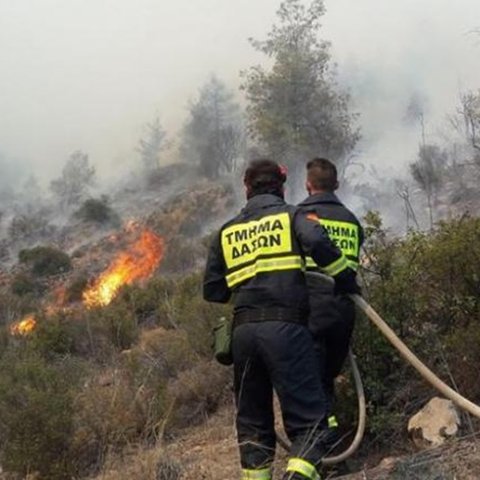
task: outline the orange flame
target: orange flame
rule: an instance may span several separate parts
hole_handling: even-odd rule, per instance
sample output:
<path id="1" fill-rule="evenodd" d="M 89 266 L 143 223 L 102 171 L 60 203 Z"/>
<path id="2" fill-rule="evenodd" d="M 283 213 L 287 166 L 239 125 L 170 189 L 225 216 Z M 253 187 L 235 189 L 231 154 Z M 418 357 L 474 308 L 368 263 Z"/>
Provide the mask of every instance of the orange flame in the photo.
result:
<path id="1" fill-rule="evenodd" d="M 112 301 L 119 289 L 124 285 L 130 284 L 134 281 L 147 278 L 151 276 L 159 264 L 162 258 L 164 249 L 164 244 L 163 239 L 149 230 L 144 230 L 139 239 L 134 245 L 126 251 L 119 254 L 108 268 L 99 278 L 94 285 L 83 293 L 83 300 L 85 305 L 89 308 L 97 306 L 106 306 Z"/>
<path id="2" fill-rule="evenodd" d="M 25 336 L 32 332 L 35 328 L 37 323 L 35 318 L 33 314 L 28 314 L 25 318 L 18 322 L 17 322 L 10 326 L 10 334 L 15 335 Z"/>

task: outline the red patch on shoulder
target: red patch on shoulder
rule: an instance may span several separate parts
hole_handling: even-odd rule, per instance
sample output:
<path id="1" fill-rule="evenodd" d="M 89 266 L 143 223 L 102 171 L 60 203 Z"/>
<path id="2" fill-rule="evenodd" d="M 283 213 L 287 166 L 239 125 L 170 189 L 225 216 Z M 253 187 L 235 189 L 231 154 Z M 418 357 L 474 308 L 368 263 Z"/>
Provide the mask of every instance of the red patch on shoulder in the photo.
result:
<path id="1" fill-rule="evenodd" d="M 315 222 L 319 222 L 320 220 L 316 213 L 308 213 L 306 216 L 307 219 Z"/>

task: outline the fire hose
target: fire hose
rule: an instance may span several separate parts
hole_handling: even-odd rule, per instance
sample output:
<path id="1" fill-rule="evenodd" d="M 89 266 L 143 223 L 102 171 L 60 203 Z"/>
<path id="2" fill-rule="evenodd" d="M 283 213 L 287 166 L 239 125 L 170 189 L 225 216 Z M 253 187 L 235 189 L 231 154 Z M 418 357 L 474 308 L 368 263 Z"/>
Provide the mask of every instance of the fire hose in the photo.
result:
<path id="1" fill-rule="evenodd" d="M 459 407 L 478 418 L 480 418 L 480 407 L 464 397 L 450 387 L 433 373 L 406 345 L 395 333 L 374 309 L 359 295 L 350 295 L 350 297 L 361 311 L 362 310 L 369 319 L 380 331 L 405 360 L 419 372 L 422 377 L 444 396 L 449 399 Z M 325 465 L 332 465 L 344 461 L 354 453 L 360 444 L 364 434 L 366 419 L 366 411 L 364 390 L 357 364 L 351 351 L 349 351 L 349 359 L 358 399 L 358 404 L 359 412 L 357 430 L 355 436 L 350 445 L 346 450 L 338 455 L 330 457 L 326 457 L 321 461 Z M 282 447 L 288 449 L 288 445 L 286 441 L 277 435 L 279 443 Z M 325 278 L 325 276 L 319 273 L 309 272 L 308 275 Z"/>
<path id="2" fill-rule="evenodd" d="M 480 418 L 480 407 L 464 397 L 450 387 L 440 379 L 424 364 L 420 360 L 400 339 L 388 325 L 372 307 L 359 295 L 351 295 L 352 299 L 355 303 L 367 316 L 398 351 L 403 358 L 420 373 L 420 375 L 436 389 L 459 407 L 478 418 Z"/>

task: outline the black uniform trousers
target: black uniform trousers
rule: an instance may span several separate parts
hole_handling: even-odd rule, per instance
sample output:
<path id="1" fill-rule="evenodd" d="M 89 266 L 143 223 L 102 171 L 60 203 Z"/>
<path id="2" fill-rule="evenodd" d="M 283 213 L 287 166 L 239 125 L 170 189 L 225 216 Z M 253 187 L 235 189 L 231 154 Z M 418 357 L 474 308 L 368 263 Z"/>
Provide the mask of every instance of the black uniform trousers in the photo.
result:
<path id="1" fill-rule="evenodd" d="M 347 295 L 317 294 L 316 298 L 311 300 L 312 313 L 309 321 L 314 327 L 315 348 L 319 356 L 321 376 L 329 415 L 332 411 L 334 400 L 334 380 L 340 373 L 347 357 L 354 328 L 356 310 L 353 302 Z M 324 318 L 325 313 L 335 309 L 336 313 Z"/>
<path id="2" fill-rule="evenodd" d="M 273 389 L 277 394 L 280 402 L 285 430 L 292 444 L 290 456 L 301 458 L 317 466 L 324 452 L 323 441 L 327 425 L 326 416 L 327 412 L 318 365 L 318 359 L 314 351 L 313 337 L 305 325 L 281 321 L 248 322 L 236 327 L 233 333 L 234 382 L 237 408 L 237 417 L 236 422 L 242 467 L 248 469 L 256 469 L 268 467 L 273 461 L 276 441 L 274 428 Z"/>

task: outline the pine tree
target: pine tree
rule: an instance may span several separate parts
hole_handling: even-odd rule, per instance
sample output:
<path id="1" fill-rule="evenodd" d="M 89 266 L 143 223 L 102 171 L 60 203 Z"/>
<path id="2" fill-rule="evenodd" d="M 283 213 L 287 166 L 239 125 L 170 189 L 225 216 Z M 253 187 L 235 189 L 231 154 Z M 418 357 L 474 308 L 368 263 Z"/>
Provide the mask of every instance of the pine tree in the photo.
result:
<path id="1" fill-rule="evenodd" d="M 337 163 L 337 167 L 342 167 L 359 139 L 359 131 L 354 125 L 355 115 L 349 112 L 349 95 L 339 89 L 330 66 L 329 42 L 319 40 L 320 20 L 325 10 L 322 0 L 313 0 L 308 8 L 299 0 L 284 0 L 277 13 L 278 24 L 274 25 L 264 41 L 250 40 L 253 47 L 273 60 L 273 66 L 267 70 L 260 66 L 254 66 L 244 73 L 244 88 L 248 101 L 249 131 L 266 153 L 277 160 L 288 164 L 294 172 L 308 159 L 314 156 L 327 156 Z"/>
<path id="2" fill-rule="evenodd" d="M 140 140 L 137 149 L 141 157 L 144 169 L 147 174 L 157 170 L 159 166 L 160 156 L 161 153 L 164 148 L 164 142 L 166 134 L 161 125 L 159 118 L 157 116 L 154 121 L 146 125 L 146 136 Z"/>
<path id="3" fill-rule="evenodd" d="M 183 129 L 182 153 L 187 160 L 199 166 L 201 173 L 211 178 L 215 178 L 223 174 L 234 171 L 243 156 L 245 136 L 240 108 L 233 98 L 233 93 L 220 81 L 213 75 L 202 88 L 198 99 L 190 105 L 189 110 L 190 115 Z"/>

